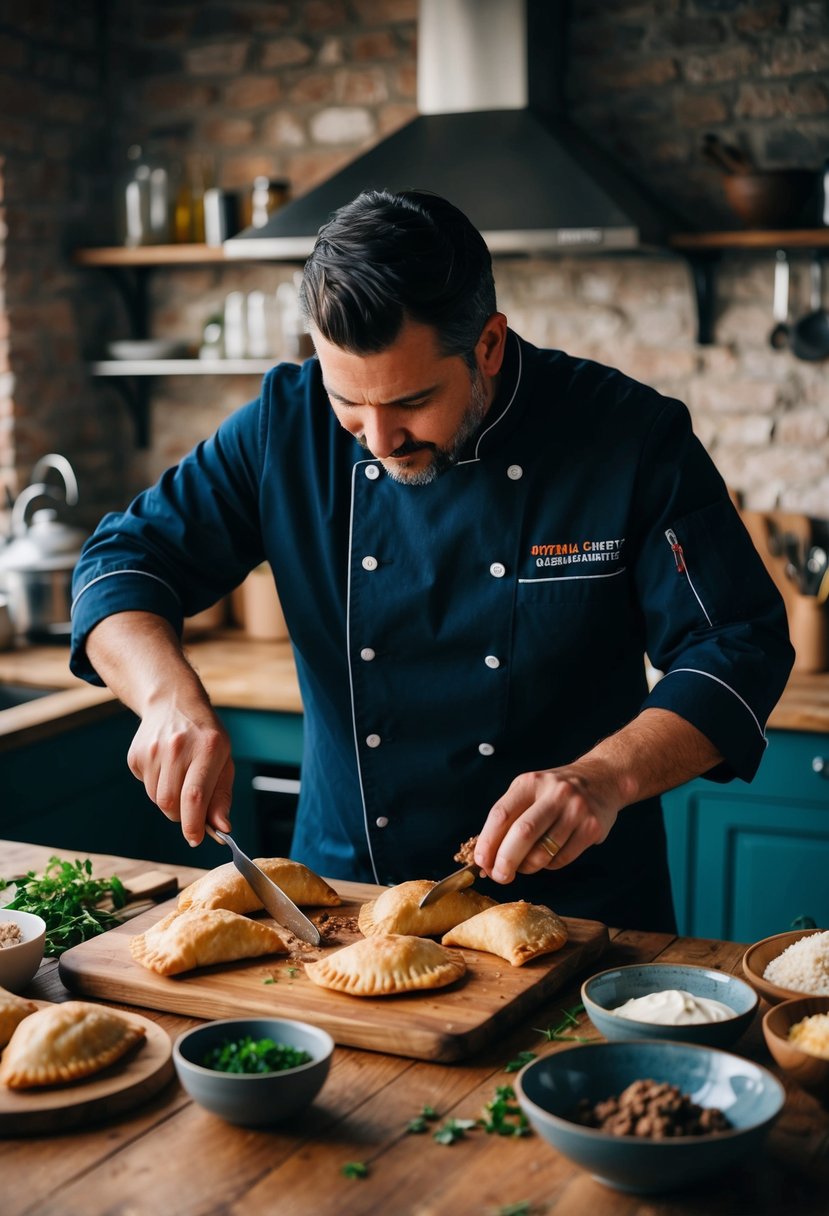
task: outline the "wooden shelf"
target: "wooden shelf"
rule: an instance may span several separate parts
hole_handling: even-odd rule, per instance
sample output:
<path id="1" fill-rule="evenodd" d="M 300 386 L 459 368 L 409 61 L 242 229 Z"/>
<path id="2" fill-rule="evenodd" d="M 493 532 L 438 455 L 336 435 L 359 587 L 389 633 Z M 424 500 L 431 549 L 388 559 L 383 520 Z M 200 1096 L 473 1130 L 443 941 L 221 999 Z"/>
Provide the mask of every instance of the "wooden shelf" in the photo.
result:
<path id="1" fill-rule="evenodd" d="M 783 248 L 829 248 L 829 227 L 817 229 L 800 229 L 763 231 L 759 230 L 685 234 L 680 234 L 670 239 L 670 247 L 679 251 L 697 252 L 720 250 L 759 250 Z"/>
<path id="2" fill-rule="evenodd" d="M 188 265 L 230 262 L 221 246 L 210 246 L 203 244 L 174 244 L 130 248 L 118 246 L 114 247 L 82 248 L 75 251 L 72 256 L 73 263 L 80 266 L 131 267 L 140 267 L 158 265 Z M 232 260 L 239 261 L 239 257 Z"/>
<path id="3" fill-rule="evenodd" d="M 171 376 L 264 374 L 281 360 L 275 354 L 272 358 L 218 359 L 112 359 L 93 362 L 89 367 L 93 375 L 102 377 L 125 376 Z"/>

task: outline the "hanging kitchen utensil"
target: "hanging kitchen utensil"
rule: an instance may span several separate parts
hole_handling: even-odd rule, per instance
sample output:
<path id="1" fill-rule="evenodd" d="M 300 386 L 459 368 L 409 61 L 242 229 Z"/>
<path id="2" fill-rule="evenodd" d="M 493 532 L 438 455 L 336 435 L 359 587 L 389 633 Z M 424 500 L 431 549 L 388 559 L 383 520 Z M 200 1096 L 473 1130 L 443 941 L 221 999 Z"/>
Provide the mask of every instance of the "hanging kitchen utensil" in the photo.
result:
<path id="1" fill-rule="evenodd" d="M 810 311 L 796 322 L 791 331 L 791 348 L 796 357 L 810 361 L 820 360 L 829 355 L 829 313 L 822 305 L 822 286 L 823 274 L 821 258 L 816 254 L 811 265 L 811 284 Z"/>
<path id="2" fill-rule="evenodd" d="M 746 155 L 739 149 L 722 141 L 716 134 L 710 133 L 704 136 L 702 149 L 704 157 L 711 163 L 728 173 L 739 174 L 750 173 L 753 169 L 753 165 Z"/>
<path id="3" fill-rule="evenodd" d="M 783 350 L 789 345 L 790 333 L 788 321 L 789 301 L 789 265 L 787 255 L 784 250 L 777 250 L 775 257 L 774 282 L 773 289 L 773 319 L 775 323 L 769 335 L 769 343 L 774 350 Z"/>
<path id="4" fill-rule="evenodd" d="M 817 595 L 829 562 L 829 558 L 825 549 L 821 546 L 813 545 L 809 550 L 806 562 L 805 582 L 807 594 Z"/>

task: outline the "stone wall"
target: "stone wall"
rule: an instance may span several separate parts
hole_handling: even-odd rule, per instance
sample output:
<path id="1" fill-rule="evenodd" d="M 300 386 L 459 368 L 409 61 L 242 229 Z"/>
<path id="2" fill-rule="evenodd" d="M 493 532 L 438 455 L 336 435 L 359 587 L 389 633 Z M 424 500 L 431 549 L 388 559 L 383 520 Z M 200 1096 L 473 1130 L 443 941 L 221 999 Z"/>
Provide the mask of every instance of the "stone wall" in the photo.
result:
<path id="1" fill-rule="evenodd" d="M 118 394 L 84 379 L 79 351 L 99 353 L 107 338 L 125 336 L 125 318 L 103 272 L 86 272 L 83 291 L 59 246 L 80 214 L 86 216 L 86 239 L 102 244 L 114 237 L 113 172 L 104 209 L 101 176 L 89 150 L 109 139 L 109 165 L 116 165 L 130 142 L 146 143 L 174 167 L 193 151 L 209 157 L 216 185 L 246 189 L 255 173 L 289 178 L 298 195 L 415 114 L 416 0 L 111 0 L 108 27 L 93 33 L 83 3 L 70 31 L 80 62 L 106 48 L 106 71 L 96 82 L 37 80 L 24 103 L 0 120 L 17 139 L 5 162 L 7 199 L 11 174 L 18 203 L 7 247 L 7 299 L 39 301 L 36 339 L 12 395 L 0 393 L 0 466 L 19 468 L 47 446 L 78 456 L 95 510 L 119 505 L 257 390 L 256 378 L 172 378 L 154 383 L 149 449 L 134 450 L 130 416 Z M 689 227 L 705 230 L 737 226 L 723 203 L 720 176 L 699 155 L 703 134 L 710 130 L 740 144 L 762 168 L 788 164 L 817 169 L 829 152 L 829 10 L 824 3 L 726 0 L 571 0 L 565 89 L 571 118 Z M 810 364 L 770 349 L 773 254 L 724 255 L 718 271 L 714 346 L 697 347 L 689 270 L 679 256 L 500 260 L 495 264 L 500 306 L 526 338 L 605 361 L 688 402 L 698 431 L 730 484 L 753 508 L 781 507 L 829 517 L 829 397 L 825 363 Z M 152 332 L 197 342 L 203 324 L 231 289 L 274 288 L 293 268 L 270 264 L 152 272 Z M 11 28 L 0 26 L 0 91 L 8 79 L 31 81 L 30 59 L 14 60 L 20 45 L 47 61 L 56 34 L 16 15 Z M 56 163 L 63 177 L 48 186 L 56 205 L 46 228 L 32 234 L 27 204 Z M 792 307 L 796 316 L 807 309 L 808 255 L 793 260 Z M 22 327 L 11 323 L 26 348 L 25 313 Z"/>

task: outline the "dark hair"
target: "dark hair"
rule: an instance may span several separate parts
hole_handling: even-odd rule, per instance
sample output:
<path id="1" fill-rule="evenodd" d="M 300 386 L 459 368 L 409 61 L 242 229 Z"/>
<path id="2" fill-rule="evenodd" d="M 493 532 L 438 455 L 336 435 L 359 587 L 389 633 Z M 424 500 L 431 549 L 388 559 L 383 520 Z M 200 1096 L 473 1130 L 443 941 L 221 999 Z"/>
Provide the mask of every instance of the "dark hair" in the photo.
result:
<path id="1" fill-rule="evenodd" d="M 338 210 L 320 230 L 313 250 L 306 264 L 299 296 L 305 318 L 331 343 L 349 352 L 361 354 L 382 351 L 394 342 L 407 318 L 434 327 L 444 355 L 462 355 L 474 367 L 473 351 L 487 319 L 497 310 L 490 254 L 481 235 L 462 212 L 441 197 L 422 191 L 391 192 L 367 190 Z"/>

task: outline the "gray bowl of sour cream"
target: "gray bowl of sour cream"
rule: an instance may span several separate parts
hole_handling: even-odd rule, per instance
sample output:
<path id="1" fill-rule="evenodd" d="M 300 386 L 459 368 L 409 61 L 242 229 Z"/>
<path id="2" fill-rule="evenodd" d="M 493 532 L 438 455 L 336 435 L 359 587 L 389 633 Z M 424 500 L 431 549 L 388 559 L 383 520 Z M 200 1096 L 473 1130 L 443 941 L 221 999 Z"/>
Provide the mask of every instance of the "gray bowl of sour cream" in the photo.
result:
<path id="1" fill-rule="evenodd" d="M 717 1047 L 728 1047 L 741 1036 L 751 1023 L 760 1001 L 751 986 L 736 976 L 710 968 L 667 963 L 650 963 L 616 967 L 597 973 L 583 983 L 581 993 L 583 1004 L 592 1024 L 609 1040 L 644 1039 L 670 1039 Z"/>

